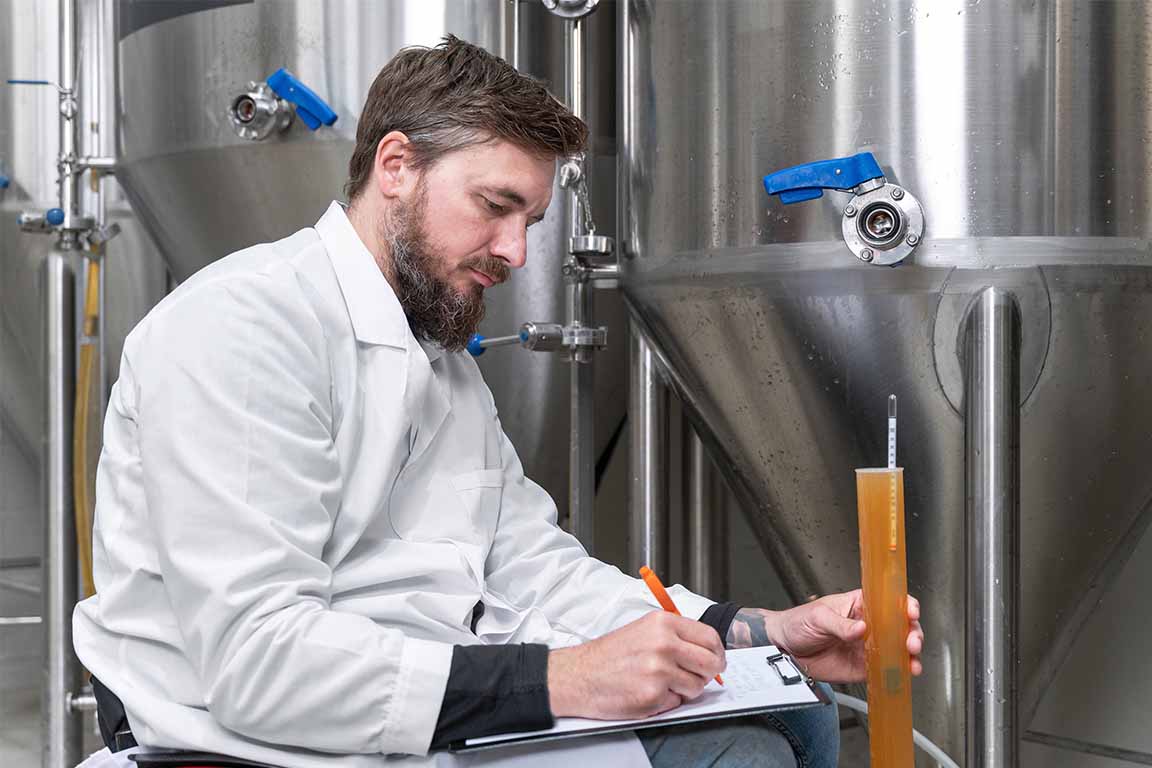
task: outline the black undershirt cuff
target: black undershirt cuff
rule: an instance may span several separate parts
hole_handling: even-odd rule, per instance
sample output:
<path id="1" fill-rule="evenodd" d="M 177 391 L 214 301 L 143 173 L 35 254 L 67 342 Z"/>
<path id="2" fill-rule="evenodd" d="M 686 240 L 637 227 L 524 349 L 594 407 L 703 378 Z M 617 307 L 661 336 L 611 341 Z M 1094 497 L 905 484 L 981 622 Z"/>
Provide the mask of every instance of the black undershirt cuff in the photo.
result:
<path id="1" fill-rule="evenodd" d="M 728 602 L 712 604 L 701 616 L 699 621 L 713 627 L 717 632 L 726 648 L 729 630 L 733 620 L 742 606 L 736 603 Z"/>
<path id="2" fill-rule="evenodd" d="M 433 749 L 443 749 L 455 742 L 494 734 L 544 729 L 554 725 L 547 684 L 548 646 L 541 644 L 516 644 L 512 645 L 458 645 L 454 647 L 446 690 L 431 745 Z M 714 628 L 725 644 L 732 621 L 742 606 L 731 602 L 711 605 L 698 620 Z"/>
<path id="3" fill-rule="evenodd" d="M 537 730 L 552 727 L 554 720 L 551 712 L 547 683 L 548 646 L 541 644 L 515 644 L 511 645 L 458 645 L 454 647 L 446 690 L 431 745 L 435 749 L 445 748 L 457 741 L 502 733 Z"/>

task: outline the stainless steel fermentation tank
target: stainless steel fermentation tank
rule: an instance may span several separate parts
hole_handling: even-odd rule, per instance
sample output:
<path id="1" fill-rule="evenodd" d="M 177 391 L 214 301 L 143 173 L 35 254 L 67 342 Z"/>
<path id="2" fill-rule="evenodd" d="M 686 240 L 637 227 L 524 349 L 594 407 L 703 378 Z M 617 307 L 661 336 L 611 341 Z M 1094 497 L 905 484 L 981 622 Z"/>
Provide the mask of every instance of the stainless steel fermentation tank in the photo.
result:
<path id="1" fill-rule="evenodd" d="M 316 221 L 332 199 L 341 199 L 361 105 L 378 70 L 404 45 L 434 45 L 449 32 L 518 63 L 521 69 L 546 80 L 559 97 L 564 91 L 563 21 L 536 3 L 501 0 L 416 0 L 380 3 L 363 0 L 276 0 L 183 2 L 169 5 L 121 0 L 118 4 L 122 168 L 119 172 L 135 209 L 155 235 L 176 279 L 183 279 L 207 263 L 248 245 L 285 236 Z M 519 450 L 528 474 L 551 492 L 563 512 L 567 495 L 567 435 L 569 366 L 556 355 L 513 348 L 487 351 L 478 361 L 496 399 L 504 427 Z M 560 270 L 566 249 L 565 192 L 557 188 L 546 220 L 529 230 L 529 264 L 508 283 L 489 292 L 488 315 L 480 331 L 489 337 L 516 333 L 524 321 L 564 321 L 564 287 Z M 312 131 L 297 117 L 283 132 L 273 127 L 265 139 L 242 138 L 229 113 L 236 100 L 283 67 L 327 102 L 338 116 L 335 124 Z M 624 417 L 625 314 L 616 293 L 596 292 L 595 319 L 612 330 L 608 349 L 596 355 L 596 456 L 606 446 Z M 590 177 L 601 231 L 612 232 L 613 157 L 612 88 L 587 100 L 595 167 Z M 614 42 L 610 31 L 590 44 L 591 61 L 611 61 Z M 612 77 L 591 63 L 587 71 L 591 78 Z M 605 48 L 606 57 L 591 50 L 592 44 Z"/>
<path id="2" fill-rule="evenodd" d="M 859 584 L 853 467 L 878 466 L 885 458 L 885 405 L 891 392 L 900 400 L 899 463 L 906 468 L 910 587 L 923 601 L 928 637 L 925 677 L 915 683 L 916 726 L 959 760 L 973 766 L 1013 764 L 1018 737 L 1076 636 L 1150 521 L 1152 409 L 1146 394 L 1152 375 L 1152 186 L 1152 102 L 1148 64 L 1149 7 L 1144 2 L 995 2 L 622 0 L 620 10 L 620 247 L 625 295 L 746 506 L 756 531 L 796 599 Z M 790 165 L 871 151 L 887 177 L 922 203 L 926 227 L 902 265 L 892 268 L 864 262 L 844 244 L 847 192 L 786 206 L 766 194 L 761 177 Z M 1019 677 L 1013 680 L 1011 651 L 1020 658 Z"/>

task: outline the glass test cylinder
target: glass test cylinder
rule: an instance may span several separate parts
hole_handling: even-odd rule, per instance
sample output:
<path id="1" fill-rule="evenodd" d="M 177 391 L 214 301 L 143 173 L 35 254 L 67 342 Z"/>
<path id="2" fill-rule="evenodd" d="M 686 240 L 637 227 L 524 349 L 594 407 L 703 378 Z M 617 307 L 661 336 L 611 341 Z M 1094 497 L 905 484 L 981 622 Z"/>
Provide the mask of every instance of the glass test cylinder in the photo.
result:
<path id="1" fill-rule="evenodd" d="M 856 469 L 864 615 L 867 624 L 866 655 L 871 765 L 887 768 L 914 768 L 913 755 L 910 658 L 906 643 L 909 631 L 904 514 L 903 469 Z"/>

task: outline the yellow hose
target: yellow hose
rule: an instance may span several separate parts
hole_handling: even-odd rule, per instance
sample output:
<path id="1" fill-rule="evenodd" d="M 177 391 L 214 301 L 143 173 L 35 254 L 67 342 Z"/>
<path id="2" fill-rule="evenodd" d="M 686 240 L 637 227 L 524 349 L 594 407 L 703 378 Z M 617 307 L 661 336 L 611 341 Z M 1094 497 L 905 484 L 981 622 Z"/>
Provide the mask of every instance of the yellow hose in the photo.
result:
<path id="1" fill-rule="evenodd" d="M 88 261 L 88 271 L 83 320 L 83 334 L 80 344 L 73 430 L 73 485 L 78 555 L 85 598 L 95 594 L 92 560 L 92 529 L 94 512 L 89 484 L 88 440 L 93 380 L 96 358 L 99 330 L 99 290 L 100 260 L 91 257 Z"/>

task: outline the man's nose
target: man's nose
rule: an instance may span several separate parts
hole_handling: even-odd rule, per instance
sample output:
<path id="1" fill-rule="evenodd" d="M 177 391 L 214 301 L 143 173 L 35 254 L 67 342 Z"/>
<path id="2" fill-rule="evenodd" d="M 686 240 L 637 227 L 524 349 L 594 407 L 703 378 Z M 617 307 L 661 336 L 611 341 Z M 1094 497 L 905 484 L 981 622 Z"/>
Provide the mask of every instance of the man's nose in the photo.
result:
<path id="1" fill-rule="evenodd" d="M 501 222 L 491 245 L 491 254 L 504 260 L 513 269 L 523 267 L 526 262 L 526 229 L 525 222 L 519 221 L 520 217 L 512 216 Z"/>

